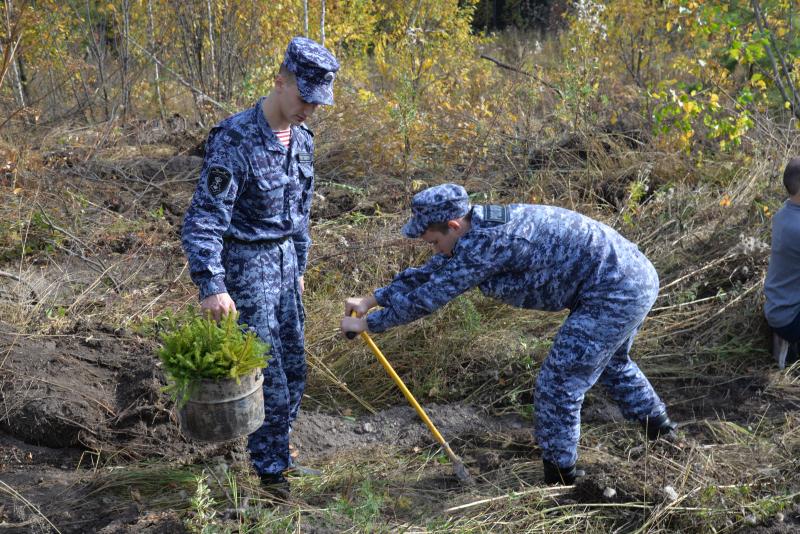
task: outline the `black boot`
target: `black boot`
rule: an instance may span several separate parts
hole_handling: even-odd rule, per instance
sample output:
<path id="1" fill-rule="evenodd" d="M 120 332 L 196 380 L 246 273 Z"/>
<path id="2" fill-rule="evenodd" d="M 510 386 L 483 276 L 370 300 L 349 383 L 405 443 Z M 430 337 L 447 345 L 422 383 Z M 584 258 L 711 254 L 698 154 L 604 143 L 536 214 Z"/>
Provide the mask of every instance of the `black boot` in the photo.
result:
<path id="1" fill-rule="evenodd" d="M 259 475 L 262 487 L 267 493 L 279 498 L 288 498 L 290 495 L 290 488 L 288 480 L 281 474 L 265 473 Z"/>
<path id="2" fill-rule="evenodd" d="M 800 360 L 800 340 L 790 344 L 787 352 L 786 361 L 786 366 L 788 367 Z"/>
<path id="3" fill-rule="evenodd" d="M 655 417 L 648 417 L 641 421 L 641 423 L 647 434 L 649 440 L 656 440 L 660 437 L 665 436 L 673 432 L 677 428 L 677 424 L 671 421 L 665 412 Z"/>
<path id="4" fill-rule="evenodd" d="M 585 476 L 585 471 L 576 467 L 576 465 L 564 468 L 560 468 L 555 464 L 543 459 L 544 475 L 545 484 L 554 484 L 573 485 L 576 479 Z"/>

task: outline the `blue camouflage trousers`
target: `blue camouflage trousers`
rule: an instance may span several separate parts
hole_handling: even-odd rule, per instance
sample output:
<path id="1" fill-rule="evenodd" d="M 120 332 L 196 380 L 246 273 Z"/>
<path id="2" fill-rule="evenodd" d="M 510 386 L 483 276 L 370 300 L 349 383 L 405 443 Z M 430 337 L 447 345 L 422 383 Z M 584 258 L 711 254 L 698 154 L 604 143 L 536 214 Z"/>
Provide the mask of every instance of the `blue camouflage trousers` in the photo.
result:
<path id="1" fill-rule="evenodd" d="M 574 465 L 577 460 L 577 449 L 580 433 L 580 412 L 585 394 L 598 380 L 606 387 L 626 418 L 639 421 L 647 417 L 655 417 L 665 412 L 665 406 L 645 376 L 628 355 L 635 335 L 658 295 L 658 275 L 648 260 L 636 267 L 636 272 L 616 288 L 606 288 L 588 292 L 571 312 L 561 327 L 537 378 L 534 398 L 536 418 L 536 439 L 542 450 L 542 458 L 564 468 Z"/>
<path id="2" fill-rule="evenodd" d="M 223 264 L 226 270 L 225 284 L 240 314 L 240 321 L 255 329 L 260 338 L 272 346 L 264 374 L 265 421 L 261 428 L 249 436 L 248 447 L 252 463 L 259 474 L 279 474 L 290 466 L 289 437 L 291 425 L 298 413 L 305 385 L 306 367 L 304 352 L 304 312 L 299 285 L 296 254 L 292 240 L 288 239 L 280 243 L 254 244 L 226 241 L 223 251 Z"/>

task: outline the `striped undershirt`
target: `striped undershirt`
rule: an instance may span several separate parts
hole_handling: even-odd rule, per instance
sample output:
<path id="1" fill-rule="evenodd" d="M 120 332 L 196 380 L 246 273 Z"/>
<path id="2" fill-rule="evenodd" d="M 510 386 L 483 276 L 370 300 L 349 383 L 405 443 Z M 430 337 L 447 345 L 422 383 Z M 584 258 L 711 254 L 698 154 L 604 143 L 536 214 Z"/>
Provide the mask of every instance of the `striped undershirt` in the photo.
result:
<path id="1" fill-rule="evenodd" d="M 273 132 L 281 144 L 288 148 L 291 138 L 291 128 L 283 130 L 273 130 Z"/>

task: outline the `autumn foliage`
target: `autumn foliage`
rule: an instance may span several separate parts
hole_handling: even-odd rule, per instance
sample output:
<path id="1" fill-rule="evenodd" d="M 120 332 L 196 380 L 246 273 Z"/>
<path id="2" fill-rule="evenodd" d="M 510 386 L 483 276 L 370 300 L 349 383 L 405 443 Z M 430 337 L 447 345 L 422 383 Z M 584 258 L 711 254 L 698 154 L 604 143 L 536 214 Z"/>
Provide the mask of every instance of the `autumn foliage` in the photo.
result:
<path id="1" fill-rule="evenodd" d="M 417 169 L 457 162 L 471 169 L 487 152 L 486 135 L 501 133 L 513 141 L 530 134 L 530 113 L 553 112 L 551 129 L 572 131 L 599 122 L 616 122 L 623 113 L 640 114 L 665 144 L 696 152 L 737 147 L 762 113 L 800 114 L 797 9 L 792 1 L 706 2 L 577 1 L 566 4 L 566 30 L 547 38 L 545 48 L 529 34 L 509 47 L 507 37 L 480 33 L 471 26 L 479 2 L 449 0 L 389 1 L 344 0 L 304 2 L 254 2 L 153 0 L 98 2 L 16 1 L 0 5 L 4 29 L 0 73 L 0 103 L 5 131 L 68 120 L 88 123 L 184 117 L 205 127 L 267 92 L 290 37 L 305 33 L 330 47 L 344 64 L 337 88 L 337 104 L 325 118 L 325 124 L 365 134 L 352 133 L 337 170 L 348 175 L 389 168 L 407 176 Z M 365 148 L 376 136 L 383 140 L 380 152 Z"/>

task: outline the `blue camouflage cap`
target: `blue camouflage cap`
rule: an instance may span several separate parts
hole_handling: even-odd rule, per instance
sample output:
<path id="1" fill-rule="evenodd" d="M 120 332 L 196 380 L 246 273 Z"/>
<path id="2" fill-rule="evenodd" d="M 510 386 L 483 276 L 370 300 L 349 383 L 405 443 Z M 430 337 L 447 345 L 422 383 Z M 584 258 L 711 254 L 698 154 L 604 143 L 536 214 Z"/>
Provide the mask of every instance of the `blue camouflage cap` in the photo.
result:
<path id="1" fill-rule="evenodd" d="M 460 185 L 447 183 L 435 186 L 424 190 L 413 196 L 412 203 L 412 218 L 402 227 L 402 233 L 409 238 L 418 238 L 425 232 L 429 225 L 444 222 L 462 217 L 469 211 L 469 200 L 466 190 Z"/>
<path id="2" fill-rule="evenodd" d="M 313 40 L 303 37 L 295 37 L 290 42 L 285 52 L 284 64 L 289 71 L 295 74 L 300 95 L 303 100 L 309 103 L 331 105 L 333 104 L 333 82 L 340 65 L 330 51 Z"/>

